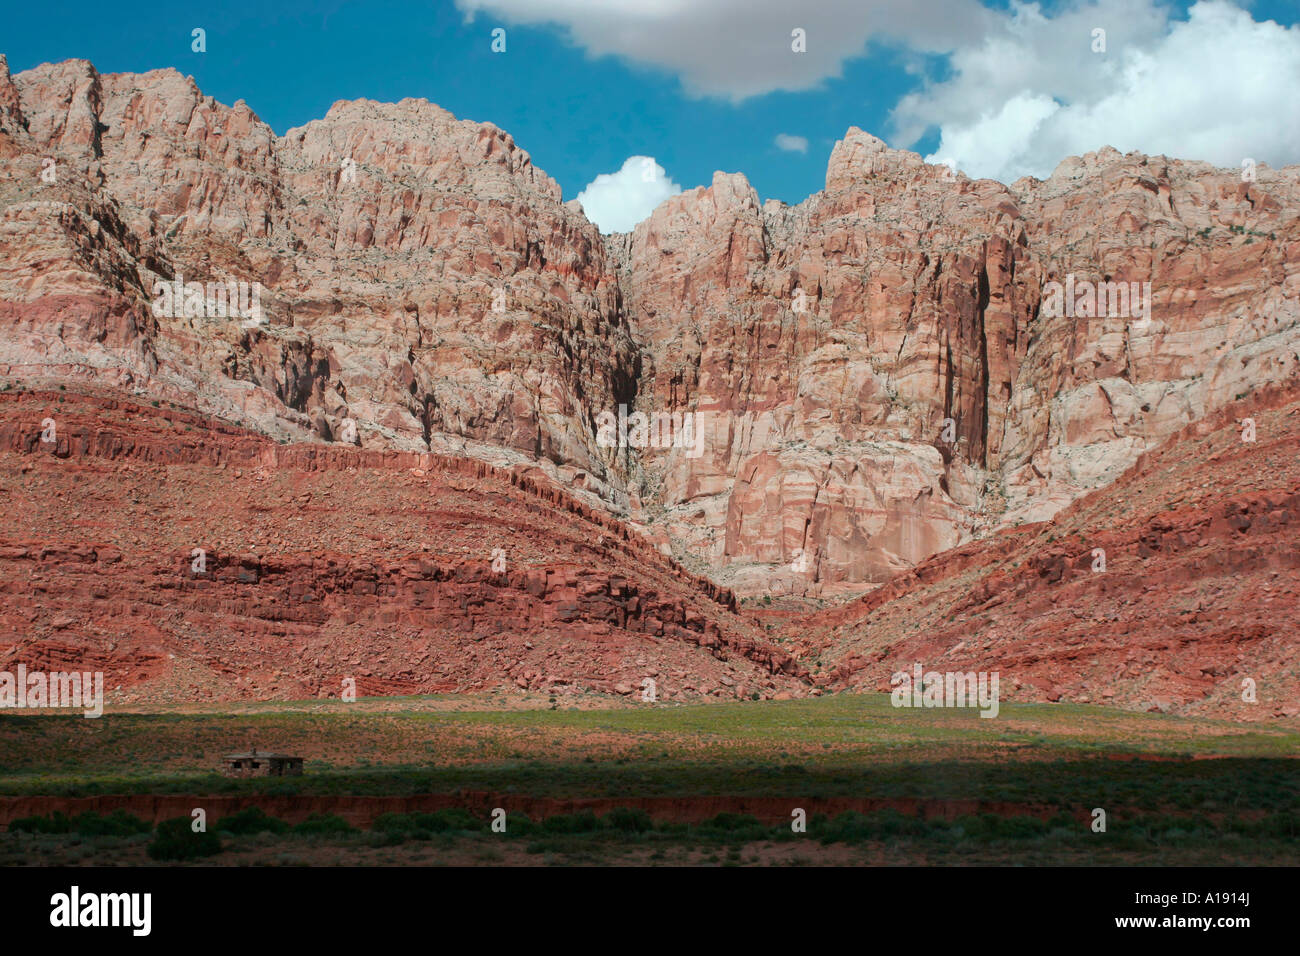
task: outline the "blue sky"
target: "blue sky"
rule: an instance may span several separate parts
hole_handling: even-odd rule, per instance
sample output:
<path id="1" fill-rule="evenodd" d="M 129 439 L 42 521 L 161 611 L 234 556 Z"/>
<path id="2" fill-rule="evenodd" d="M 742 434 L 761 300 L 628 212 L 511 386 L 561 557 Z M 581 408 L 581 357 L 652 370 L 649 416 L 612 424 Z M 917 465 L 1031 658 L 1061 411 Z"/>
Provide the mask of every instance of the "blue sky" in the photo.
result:
<path id="1" fill-rule="evenodd" d="M 336 99 L 426 97 L 462 118 L 492 122 L 510 132 L 572 199 L 599 174 L 616 172 L 630 156 L 652 156 L 684 188 L 709 183 L 714 169 L 745 172 L 762 197 L 798 202 L 823 185 L 828 150 L 851 124 L 924 154 L 951 148 L 960 167 L 979 175 L 1051 168 L 1055 138 L 1068 150 L 1114 133 L 1119 148 L 1208 150 L 1192 128 L 1148 130 L 1140 95 L 1115 89 L 1116 78 L 1052 77 L 1055 43 L 1082 50 L 1089 40 L 1067 17 L 1090 3 L 1041 3 L 1041 32 L 1009 35 L 1043 61 L 1005 89 L 982 93 L 981 70 L 1019 63 L 1017 52 L 980 50 L 986 38 L 956 29 L 977 0 L 914 0 L 914 14 L 877 12 L 890 0 L 824 1 L 823 18 L 784 11 L 791 4 L 751 0 L 742 9 L 767 10 L 759 45 L 771 60 L 772 90 L 750 91 L 770 81 L 761 66 L 745 78 L 727 67 L 728 44 L 753 44 L 758 16 L 716 20 L 691 12 L 716 0 L 638 0 L 606 0 L 620 12 L 584 13 L 588 0 L 450 0 L 417 6 L 411 3 L 278 0 L 264 3 L 148 4 L 64 3 L 54 17 L 47 6 L 6 1 L 0 47 L 14 72 L 66 58 L 89 58 L 101 72 L 139 71 L 169 66 L 194 76 L 202 91 L 228 104 L 242 98 L 278 133 L 323 115 Z M 1150 7 L 1146 21 L 1109 1 L 1091 4 L 1112 37 L 1110 50 L 1072 69 L 1075 74 L 1101 73 L 1100 59 L 1161 50 L 1192 4 L 1126 0 L 1132 7 Z M 1250 3 L 1234 31 L 1208 24 L 1199 36 L 1229 36 L 1243 64 L 1260 59 L 1256 46 L 1268 45 L 1287 84 L 1293 44 L 1300 51 L 1300 28 L 1265 34 L 1250 25 L 1271 19 L 1288 28 L 1300 19 L 1296 0 Z M 1300 146 L 1285 133 L 1254 132 L 1210 160 L 1236 162 L 1234 149 L 1278 163 L 1300 161 Z M 782 79 L 790 42 L 783 18 L 796 25 L 808 18 L 809 51 L 825 53 L 828 34 L 839 46 L 806 76 Z M 1091 109 L 1039 127 L 1030 144 L 1007 145 L 1024 126 L 1077 99 Z M 1199 96 L 1227 97 L 1215 105 L 1241 112 L 1240 101 L 1268 82 L 1256 77 L 1245 93 L 1210 84 Z M 781 150 L 773 142 L 779 134 L 807 138 L 807 152 Z M 1014 16 L 1007 1 L 983 4 L 1000 25 Z M 1167 51 L 1174 65 L 1198 55 L 1190 29 L 1187 49 Z M 206 29 L 207 52 L 190 52 L 193 27 Z M 505 54 L 490 51 L 494 26 L 507 29 Z M 889 29 L 858 36 L 866 20 L 888 21 Z M 1289 98 L 1289 124 L 1300 127 L 1292 83 Z M 1249 109 L 1277 109 L 1267 90 Z M 1135 101 L 1130 118 L 1113 115 L 1125 97 Z M 908 93 L 922 98 L 901 113 L 896 112 Z M 1230 16 L 1229 0 L 1217 0 L 1216 15 Z M 639 17 L 660 8 L 651 30 Z M 982 127 L 971 118 L 985 112 L 992 117 Z M 1218 56 L 1196 69 L 1212 72 Z"/>

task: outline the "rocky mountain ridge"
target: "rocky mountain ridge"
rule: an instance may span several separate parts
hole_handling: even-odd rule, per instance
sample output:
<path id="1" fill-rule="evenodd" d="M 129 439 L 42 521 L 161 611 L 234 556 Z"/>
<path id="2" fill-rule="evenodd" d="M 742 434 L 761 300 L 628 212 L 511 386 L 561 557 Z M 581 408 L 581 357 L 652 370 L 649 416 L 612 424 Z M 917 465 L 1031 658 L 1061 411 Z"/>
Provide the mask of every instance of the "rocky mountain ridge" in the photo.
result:
<path id="1" fill-rule="evenodd" d="M 830 154 L 825 189 L 795 206 L 762 201 L 741 174 L 716 174 L 712 183 L 667 200 L 629 235 L 602 236 L 507 133 L 418 100 L 337 102 L 325 117 L 278 136 L 241 101 L 222 106 L 174 70 L 102 75 L 84 60 L 43 66 L 12 76 L 0 60 L 0 381 L 101 387 L 193 408 L 279 438 L 478 458 L 498 465 L 534 467 L 587 504 L 613 512 L 680 563 L 741 595 L 859 595 L 928 558 L 995 529 L 1047 518 L 1112 480 L 1171 434 L 1256 390 L 1293 381 L 1300 366 L 1300 167 L 1258 168 L 1255 180 L 1201 163 L 1104 150 L 1064 161 L 1047 181 L 976 182 L 852 128 Z M 263 322 L 222 315 L 156 315 L 156 283 L 175 281 L 260 283 Z M 703 432 L 702 449 L 603 446 L 596 418 L 621 406 L 648 415 L 695 414 Z M 1045 315 L 1047 283 L 1150 282 L 1150 315 Z"/>

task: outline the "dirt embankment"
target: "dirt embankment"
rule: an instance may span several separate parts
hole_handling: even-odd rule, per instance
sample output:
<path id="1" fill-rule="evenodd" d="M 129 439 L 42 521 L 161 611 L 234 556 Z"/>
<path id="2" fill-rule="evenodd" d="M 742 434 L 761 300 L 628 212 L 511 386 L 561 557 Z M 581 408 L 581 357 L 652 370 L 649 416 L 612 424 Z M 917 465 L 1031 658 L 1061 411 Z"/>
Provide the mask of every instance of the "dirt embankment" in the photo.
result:
<path id="1" fill-rule="evenodd" d="M 14 515 L 0 537 L 0 661 L 41 671 L 102 670 L 110 704 L 203 700 L 263 700 L 338 696 L 351 679 L 359 696 L 471 691 L 506 686 L 573 697 L 592 692 L 634 695 L 653 679 L 658 700 L 767 697 L 807 693 L 801 666 L 735 612 L 735 596 L 662 554 L 632 527 L 595 509 L 529 469 L 504 469 L 470 459 L 319 444 L 285 446 L 196 413 L 71 392 L 0 394 L 0 499 Z"/>

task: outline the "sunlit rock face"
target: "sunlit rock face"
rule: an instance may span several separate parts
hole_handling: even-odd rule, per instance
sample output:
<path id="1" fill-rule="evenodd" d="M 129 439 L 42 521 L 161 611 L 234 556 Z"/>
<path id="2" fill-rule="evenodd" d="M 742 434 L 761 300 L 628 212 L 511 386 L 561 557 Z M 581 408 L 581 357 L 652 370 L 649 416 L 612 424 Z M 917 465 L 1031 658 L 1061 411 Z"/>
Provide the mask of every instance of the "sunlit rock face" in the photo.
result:
<path id="1" fill-rule="evenodd" d="M 867 590 L 920 561 L 998 526 L 1049 517 L 1088 490 L 1106 485 L 1168 434 L 1251 391 L 1295 377 L 1300 345 L 1299 169 L 1259 168 L 1255 181 L 1204 164 L 1104 150 L 1064 161 L 1047 181 L 975 182 L 851 128 L 829 157 L 825 189 L 794 207 L 761 200 L 739 173 L 668 199 L 630 234 L 603 237 L 503 130 L 457 118 L 424 100 L 337 102 L 324 118 L 278 136 L 243 103 L 219 105 L 176 71 L 101 75 L 85 60 L 44 66 L 11 77 L 0 59 L 0 375 L 6 382 L 92 383 L 198 408 L 279 438 L 478 457 L 500 465 L 534 467 L 591 504 L 613 511 L 682 563 L 745 595 L 797 593 L 830 597 Z M 257 283 L 261 318 L 157 307 L 160 283 Z M 695 415 L 690 441 L 662 441 L 631 430 L 612 443 L 599 441 L 599 417 L 622 406 L 633 416 Z M 1119 309 L 1095 287 L 1119 283 L 1150 290 Z M 1056 285 L 1073 293 L 1066 309 L 1051 294 Z"/>

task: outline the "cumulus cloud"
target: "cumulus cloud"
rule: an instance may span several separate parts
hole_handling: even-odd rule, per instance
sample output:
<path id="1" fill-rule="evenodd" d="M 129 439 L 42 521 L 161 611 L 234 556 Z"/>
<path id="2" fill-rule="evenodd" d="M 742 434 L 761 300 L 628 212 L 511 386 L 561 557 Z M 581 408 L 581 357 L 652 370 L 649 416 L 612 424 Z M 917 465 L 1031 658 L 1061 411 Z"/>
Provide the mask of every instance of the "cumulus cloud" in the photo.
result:
<path id="1" fill-rule="evenodd" d="M 797 7 L 786 0 L 455 0 L 469 20 L 480 14 L 496 23 L 553 27 L 593 57 L 608 56 L 678 75 L 687 95 L 740 100 L 776 91 L 807 91 L 841 74 L 844 62 L 867 54 L 873 40 L 892 45 L 910 75 L 922 77 L 921 88 L 899 100 L 889 118 L 889 141 L 908 148 L 936 130 L 941 144 L 927 159 L 950 162 L 970 175 L 1010 181 L 1027 174 L 1045 177 L 1064 157 L 1110 146 L 1237 166 L 1247 157 L 1276 166 L 1300 161 L 1300 123 L 1295 122 L 1294 90 L 1300 89 L 1300 28 L 1255 21 L 1238 0 L 1200 0 L 1183 16 L 1168 0 L 1065 0 L 1051 5 L 1013 0 L 1004 9 L 972 0 L 805 0 Z M 805 30 L 807 53 L 791 52 L 791 30 Z M 945 59 L 941 78 L 925 79 L 935 54 Z M 1095 30 L 1105 30 L 1106 51 L 1094 52 Z M 776 140 L 778 148 L 792 148 L 800 137 Z"/>
<path id="2" fill-rule="evenodd" d="M 775 138 L 774 142 L 779 150 L 791 152 L 797 152 L 806 154 L 808 149 L 809 143 L 807 138 L 802 136 L 780 133 Z"/>
<path id="3" fill-rule="evenodd" d="M 928 161 L 950 160 L 969 175 L 1010 181 L 1026 174 L 1045 178 L 1064 157 L 1109 146 L 1236 166 L 1248 157 L 1277 166 L 1300 160 L 1300 123 L 1295 122 L 1294 91 L 1300 87 L 1300 29 L 1259 21 L 1226 0 L 1201 0 L 1190 9 L 1186 20 L 1170 20 L 1168 10 L 1153 0 L 1092 0 L 1049 19 L 1036 4 L 1016 5 L 999 29 L 952 56 L 950 78 L 901 99 L 891 117 L 899 143 L 910 146 L 928 129 L 939 128 L 940 144 Z M 1105 29 L 1106 52 L 1093 52 L 1094 29 Z"/>
<path id="4" fill-rule="evenodd" d="M 924 52 L 947 53 L 984 32 L 999 17 L 975 0 L 803 0 L 798 6 L 786 0 L 455 0 L 468 19 L 481 12 L 509 24 L 559 26 L 573 42 L 594 56 L 614 55 L 640 65 L 665 69 L 680 77 L 687 95 L 725 98 L 735 101 L 778 90 L 793 91 L 812 89 L 828 78 L 840 76 L 844 61 L 865 54 L 868 40 L 878 38 Z M 806 52 L 792 52 L 792 30 L 804 30 Z"/>
<path id="5" fill-rule="evenodd" d="M 652 157 L 633 156 L 628 158 L 618 172 L 598 175 L 577 197 L 588 219 L 597 225 L 602 233 L 629 232 L 664 200 L 681 192 L 681 186 L 671 180 Z"/>

